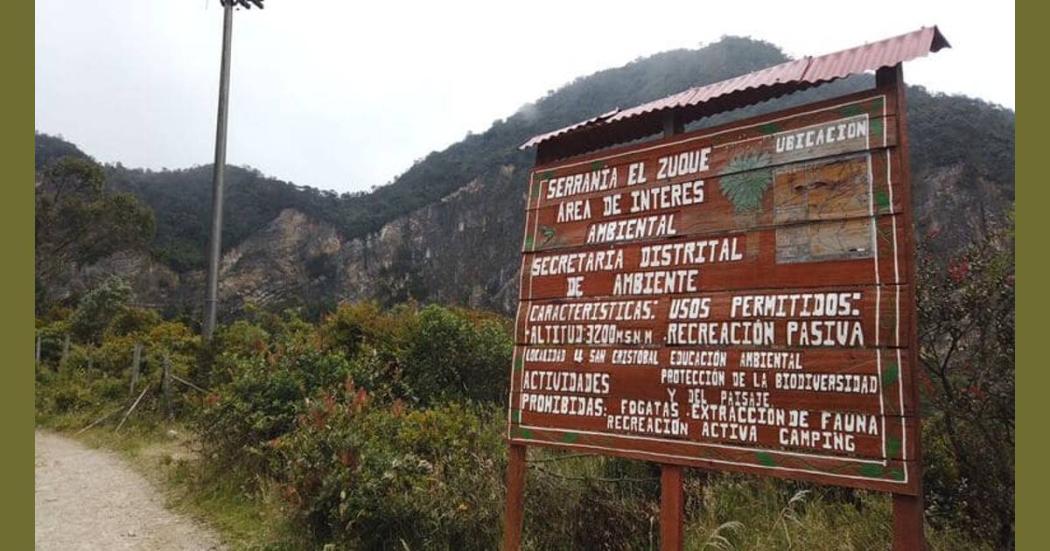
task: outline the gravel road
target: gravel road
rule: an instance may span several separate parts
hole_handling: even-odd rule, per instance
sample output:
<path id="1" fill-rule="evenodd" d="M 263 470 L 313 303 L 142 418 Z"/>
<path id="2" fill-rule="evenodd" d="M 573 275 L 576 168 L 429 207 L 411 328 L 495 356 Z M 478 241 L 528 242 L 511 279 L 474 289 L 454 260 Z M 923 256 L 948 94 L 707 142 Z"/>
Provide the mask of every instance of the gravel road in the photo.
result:
<path id="1" fill-rule="evenodd" d="M 89 448 L 71 439 L 49 432 L 37 431 L 35 437 L 35 534 L 37 550 L 146 550 L 169 551 L 223 549 L 217 536 L 192 520 L 175 514 L 165 509 L 163 496 L 142 477 L 112 453 Z"/>

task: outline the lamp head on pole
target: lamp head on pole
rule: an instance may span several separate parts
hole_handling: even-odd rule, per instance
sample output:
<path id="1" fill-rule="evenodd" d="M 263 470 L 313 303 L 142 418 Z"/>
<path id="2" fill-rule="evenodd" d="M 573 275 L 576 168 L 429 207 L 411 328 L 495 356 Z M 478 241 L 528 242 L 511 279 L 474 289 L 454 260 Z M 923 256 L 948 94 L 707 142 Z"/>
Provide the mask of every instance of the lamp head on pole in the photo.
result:
<path id="1" fill-rule="evenodd" d="M 240 6 L 246 9 L 250 9 L 253 5 L 260 10 L 264 8 L 263 4 L 264 0 L 220 0 L 220 4 L 225 7 L 228 5 L 236 6 Z"/>

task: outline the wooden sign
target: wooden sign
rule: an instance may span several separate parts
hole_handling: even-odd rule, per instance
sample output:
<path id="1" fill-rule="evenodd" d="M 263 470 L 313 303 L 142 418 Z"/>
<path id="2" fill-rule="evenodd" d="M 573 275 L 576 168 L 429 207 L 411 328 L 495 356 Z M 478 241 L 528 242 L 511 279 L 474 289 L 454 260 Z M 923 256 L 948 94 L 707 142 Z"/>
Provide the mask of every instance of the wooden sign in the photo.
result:
<path id="1" fill-rule="evenodd" d="M 914 495 L 919 491 L 917 408 L 911 375 L 914 363 L 911 223 L 907 176 L 901 160 L 897 89 L 885 85 L 863 93 L 727 125 L 537 166 L 530 176 L 508 418 L 511 444 L 550 446 L 679 465 L 758 474 Z"/>

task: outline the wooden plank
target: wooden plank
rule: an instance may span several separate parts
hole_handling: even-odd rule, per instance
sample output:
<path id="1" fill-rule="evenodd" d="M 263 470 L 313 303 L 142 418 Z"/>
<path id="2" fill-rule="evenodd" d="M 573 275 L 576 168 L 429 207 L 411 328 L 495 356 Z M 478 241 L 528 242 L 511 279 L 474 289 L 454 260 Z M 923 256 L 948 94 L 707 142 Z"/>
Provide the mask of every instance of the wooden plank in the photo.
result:
<path id="1" fill-rule="evenodd" d="M 567 202 L 604 198 L 634 190 L 640 190 L 702 178 L 728 189 L 741 181 L 751 182 L 756 176 L 815 169 L 828 164 L 840 164 L 844 161 L 862 161 L 870 157 L 872 171 L 878 169 L 880 176 L 887 168 L 882 163 L 885 151 L 896 147 L 896 140 L 863 134 L 859 139 L 789 152 L 781 152 L 782 143 L 794 141 L 796 133 L 788 132 L 785 138 L 779 134 L 766 134 L 742 141 L 729 143 L 707 142 L 685 139 L 669 145 L 640 149 L 633 153 L 583 165 L 552 169 L 536 169 L 532 172 L 526 209 L 530 211 L 558 206 Z M 895 117 L 868 119 L 866 115 L 852 116 L 814 127 L 819 130 L 802 130 L 798 135 L 812 136 L 815 131 L 821 136 L 857 126 L 866 129 L 885 128 L 891 132 L 896 131 L 897 122 Z M 626 207 L 626 199 L 620 203 Z"/>
<path id="2" fill-rule="evenodd" d="M 897 122 L 895 116 L 871 118 L 867 115 L 837 116 L 829 122 L 792 131 L 763 134 L 752 137 L 720 136 L 721 140 L 701 140 L 685 137 L 671 143 L 637 149 L 627 154 L 564 167 L 535 169 L 531 176 L 527 210 L 535 210 L 564 202 L 607 197 L 626 190 L 640 189 L 701 178 L 724 178 L 727 186 L 733 181 L 768 172 L 780 172 L 788 166 L 818 165 L 843 157 L 879 157 L 885 149 L 897 147 L 895 136 Z M 790 150 L 792 140 L 810 138 L 842 134 L 842 141 L 833 141 L 826 145 L 805 145 Z M 855 127 L 862 130 L 855 138 L 851 132 Z M 849 129 L 849 138 L 844 137 Z"/>
<path id="3" fill-rule="evenodd" d="M 860 154 L 749 172 L 732 176 L 707 178 L 689 177 L 631 187 L 620 187 L 583 198 L 558 201 L 526 213 L 526 236 L 523 251 L 552 250 L 600 243 L 601 230 L 615 222 L 656 217 L 661 220 L 673 217 L 674 237 L 745 231 L 809 221 L 831 220 L 902 212 L 900 183 L 893 156 L 877 153 L 873 155 Z M 752 203 L 731 194 L 742 185 L 765 186 Z"/>
<path id="4" fill-rule="evenodd" d="M 814 409 L 793 405 L 788 408 L 769 408 L 721 406 L 716 393 L 707 392 L 714 402 L 705 407 L 691 407 L 684 391 L 676 396 L 680 417 L 632 415 L 624 409 L 628 406 L 642 408 L 655 402 L 635 396 L 582 397 L 566 395 L 533 395 L 517 393 L 512 398 L 515 405 L 522 405 L 521 399 L 539 399 L 524 408 L 516 427 L 558 429 L 568 433 L 612 434 L 693 442 L 715 443 L 767 450 L 785 450 L 817 454 L 825 457 L 836 456 L 879 460 L 886 459 L 904 460 L 915 455 L 916 434 L 912 417 L 903 417 L 841 412 L 830 407 Z M 567 405 L 566 411 L 575 411 L 579 414 L 548 414 L 529 411 L 544 403 L 544 399 L 554 399 L 545 403 L 556 408 Z M 603 410 L 600 415 L 583 415 L 585 400 L 603 403 Z M 634 447 L 648 450 L 648 444 L 643 442 Z M 775 421 L 775 412 L 782 413 L 784 418 Z"/>
<path id="5" fill-rule="evenodd" d="M 892 415 L 914 415 L 917 409 L 911 395 L 903 392 L 903 377 L 911 370 L 907 355 L 895 350 L 852 349 L 815 349 L 715 348 L 711 347 L 679 349 L 664 347 L 642 350 L 627 348 L 575 347 L 542 349 L 551 358 L 565 353 L 565 360 L 552 362 L 526 361 L 530 351 L 520 346 L 515 353 L 522 361 L 511 377 L 511 392 L 551 393 L 576 395 L 622 393 L 624 388 L 631 389 L 631 396 L 646 399 L 658 399 L 666 396 L 667 389 L 677 389 L 684 397 L 690 388 L 706 389 L 710 392 L 732 389 L 768 392 L 772 404 L 788 404 L 802 408 L 825 408 L 837 411 Z M 578 362 L 572 360 L 578 350 L 584 359 Z M 739 367 L 750 364 L 761 368 Z M 599 362 L 592 359 L 601 355 Z"/>
<path id="6" fill-rule="evenodd" d="M 745 118 L 681 134 L 675 134 L 637 144 L 612 145 L 608 144 L 596 144 L 601 150 L 582 153 L 567 157 L 555 148 L 553 142 L 545 142 L 538 147 L 535 167 L 536 171 L 582 166 L 635 152 L 640 148 L 658 147 L 686 139 L 700 140 L 723 136 L 747 137 L 768 133 L 774 129 L 772 125 L 783 127 L 787 119 L 797 119 L 803 117 L 816 117 L 809 120 L 826 120 L 829 116 L 867 113 L 873 117 L 884 115 L 896 115 L 898 111 L 893 87 L 886 86 L 837 97 L 784 110 Z M 721 138 L 726 142 L 730 138 Z"/>
<path id="7" fill-rule="evenodd" d="M 834 457 L 777 450 L 769 450 L 714 444 L 658 439 L 647 440 L 644 446 L 639 445 L 637 440 L 627 436 L 611 434 L 596 435 L 552 429 L 517 426 L 511 428 L 511 441 L 522 444 L 545 446 L 588 453 L 593 453 L 714 470 L 755 474 L 896 493 L 915 495 L 915 476 L 921 476 L 914 461 L 880 460 Z"/>
<path id="8" fill-rule="evenodd" d="M 897 287 L 860 286 L 849 287 L 740 292 L 718 292 L 622 299 L 589 299 L 571 302 L 559 300 L 521 302 L 516 320 L 515 341 L 519 344 L 554 346 L 578 345 L 699 346 L 836 347 L 851 348 L 901 346 L 899 328 L 909 322 L 907 310 L 899 312 Z"/>
<path id="9" fill-rule="evenodd" d="M 894 255 L 905 229 L 892 215 L 836 221 L 826 221 L 693 239 L 676 239 L 653 243 L 607 244 L 564 251 L 523 254 L 521 300 L 693 293 L 705 291 L 907 283 L 906 259 Z"/>

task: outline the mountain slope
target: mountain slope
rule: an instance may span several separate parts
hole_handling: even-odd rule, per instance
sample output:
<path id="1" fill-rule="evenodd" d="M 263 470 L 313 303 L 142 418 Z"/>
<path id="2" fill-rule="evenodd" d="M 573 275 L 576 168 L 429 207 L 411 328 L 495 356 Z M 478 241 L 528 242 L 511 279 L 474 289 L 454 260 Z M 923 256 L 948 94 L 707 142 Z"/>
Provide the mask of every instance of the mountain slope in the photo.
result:
<path id="1" fill-rule="evenodd" d="M 616 107 L 625 107 L 785 61 L 782 51 L 765 42 L 729 37 L 700 49 L 670 51 L 578 79 L 443 151 L 431 153 L 389 184 L 366 194 L 339 195 L 275 180 L 248 169 L 230 168 L 225 233 L 222 295 L 226 312 L 234 313 L 246 300 L 276 306 L 306 303 L 321 306 L 342 299 L 375 298 L 389 303 L 414 298 L 510 311 L 515 303 L 525 184 L 533 153 L 517 151 L 517 146 L 531 135 L 572 123 Z M 1013 203 L 1013 112 L 972 99 L 931 94 L 914 87 L 909 94 L 915 195 L 920 232 L 941 231 L 934 248 L 945 256 L 972 237 L 1003 221 Z M 182 274 L 176 291 L 167 295 L 184 312 L 197 308 L 209 216 L 210 167 L 154 172 L 107 166 L 110 186 L 136 194 L 155 209 L 158 230 L 152 249 L 153 260 Z M 739 117 L 847 92 L 871 84 L 871 76 L 861 76 L 732 113 Z M 723 121 L 725 115 L 699 125 Z"/>

